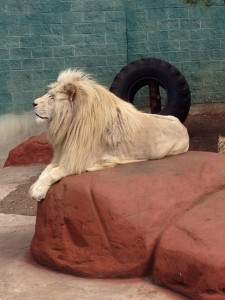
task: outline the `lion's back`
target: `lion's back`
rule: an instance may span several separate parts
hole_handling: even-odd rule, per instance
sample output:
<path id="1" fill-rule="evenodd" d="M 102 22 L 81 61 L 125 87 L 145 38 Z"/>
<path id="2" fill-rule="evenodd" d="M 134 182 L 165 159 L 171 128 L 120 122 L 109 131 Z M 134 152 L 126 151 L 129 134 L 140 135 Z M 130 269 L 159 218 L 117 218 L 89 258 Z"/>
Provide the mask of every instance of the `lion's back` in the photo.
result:
<path id="1" fill-rule="evenodd" d="M 135 140 L 132 142 L 133 154 L 136 150 L 136 155 L 143 158 L 152 159 L 158 159 L 170 155 L 175 155 L 186 152 L 189 147 L 189 138 L 188 133 L 186 128 L 176 117 L 168 116 L 163 116 L 147 114 L 141 114 L 141 125 L 135 136 Z"/>

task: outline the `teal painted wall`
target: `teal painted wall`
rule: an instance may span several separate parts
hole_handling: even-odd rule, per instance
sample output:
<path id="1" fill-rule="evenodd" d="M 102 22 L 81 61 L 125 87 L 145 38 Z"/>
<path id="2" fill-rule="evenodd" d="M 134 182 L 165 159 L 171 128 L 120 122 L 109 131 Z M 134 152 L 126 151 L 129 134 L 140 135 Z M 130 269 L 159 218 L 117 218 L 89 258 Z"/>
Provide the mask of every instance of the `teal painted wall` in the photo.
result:
<path id="1" fill-rule="evenodd" d="M 224 0 L 215 0 L 214 5 L 208 8 L 201 6 L 194 7 L 187 5 L 181 0 L 54 0 L 1 0 L 0 16 L 0 113 L 28 110 L 32 109 L 32 100 L 45 92 L 47 84 L 55 80 L 59 71 L 69 67 L 75 68 L 80 67 L 93 74 L 102 84 L 109 86 L 117 72 L 125 65 L 133 60 L 145 57 L 155 57 L 164 59 L 177 66 L 186 77 L 192 92 L 193 103 L 214 102 L 225 102 L 225 11 Z"/>

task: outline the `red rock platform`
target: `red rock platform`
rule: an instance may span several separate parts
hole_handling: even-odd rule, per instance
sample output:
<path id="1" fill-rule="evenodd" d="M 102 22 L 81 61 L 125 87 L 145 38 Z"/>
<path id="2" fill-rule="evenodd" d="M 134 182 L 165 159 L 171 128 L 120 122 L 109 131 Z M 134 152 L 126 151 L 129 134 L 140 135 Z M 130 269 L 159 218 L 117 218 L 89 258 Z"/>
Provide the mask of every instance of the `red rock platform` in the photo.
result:
<path id="1" fill-rule="evenodd" d="M 106 170 L 67 177 L 51 187 L 45 200 L 38 204 L 37 216 L 35 233 L 31 245 L 31 251 L 34 258 L 41 264 L 60 271 L 77 275 L 93 277 L 131 277 L 151 275 L 154 282 L 181 293 L 195 300 L 218 300 L 225 299 L 225 156 L 214 153 L 200 152 L 189 152 L 178 156 L 170 157 L 159 160 L 137 163 L 121 166 Z"/>
<path id="2" fill-rule="evenodd" d="M 46 133 L 45 133 L 40 134 L 42 135 L 34 136 L 23 142 L 14 148 L 10 151 L 7 159 L 4 165 L 4 167 L 13 166 L 18 166 L 34 164 L 47 164 L 51 161 L 53 153 L 52 148 L 49 144 L 47 138 Z"/>

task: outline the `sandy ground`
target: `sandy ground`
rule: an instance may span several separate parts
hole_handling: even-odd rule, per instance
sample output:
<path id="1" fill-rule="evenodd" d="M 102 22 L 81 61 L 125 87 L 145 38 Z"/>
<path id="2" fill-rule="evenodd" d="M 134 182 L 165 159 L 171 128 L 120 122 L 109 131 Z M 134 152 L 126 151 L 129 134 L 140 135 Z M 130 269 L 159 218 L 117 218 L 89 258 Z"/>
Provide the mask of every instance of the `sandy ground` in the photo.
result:
<path id="1" fill-rule="evenodd" d="M 45 167 L 42 165 L 22 167 L 9 167 L 5 168 L 1 167 L 0 170 L 0 213 L 9 214 L 23 215 L 30 216 L 36 216 L 36 210 L 37 206 L 36 202 L 29 197 L 28 192 L 30 186 L 36 179 L 43 169 Z"/>

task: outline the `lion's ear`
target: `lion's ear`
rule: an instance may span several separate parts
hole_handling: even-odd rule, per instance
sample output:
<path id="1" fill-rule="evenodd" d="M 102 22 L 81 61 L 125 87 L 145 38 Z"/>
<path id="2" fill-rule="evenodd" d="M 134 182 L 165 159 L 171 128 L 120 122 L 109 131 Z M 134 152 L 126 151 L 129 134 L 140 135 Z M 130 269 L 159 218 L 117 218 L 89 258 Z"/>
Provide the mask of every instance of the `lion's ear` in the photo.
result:
<path id="1" fill-rule="evenodd" d="M 67 95 L 69 96 L 69 99 L 72 103 L 75 99 L 76 91 L 76 88 L 73 84 L 69 83 L 68 84 L 64 86 L 64 90 Z"/>

